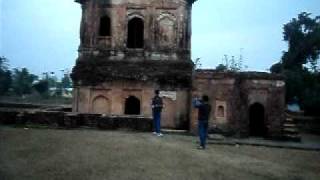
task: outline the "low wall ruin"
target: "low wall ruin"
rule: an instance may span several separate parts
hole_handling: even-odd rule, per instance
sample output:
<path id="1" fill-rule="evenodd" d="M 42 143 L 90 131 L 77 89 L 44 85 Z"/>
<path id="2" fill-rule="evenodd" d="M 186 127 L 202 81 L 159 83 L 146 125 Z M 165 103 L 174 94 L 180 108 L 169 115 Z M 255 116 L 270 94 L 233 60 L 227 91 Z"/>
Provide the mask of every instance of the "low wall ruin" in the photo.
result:
<path id="1" fill-rule="evenodd" d="M 40 111 L 30 112 L 8 111 L 0 111 L 0 124 L 5 125 L 30 126 L 45 126 L 49 128 L 64 128 L 68 129 L 85 127 L 103 129 L 109 130 L 124 129 L 138 131 L 142 131 L 146 132 L 148 131 L 152 131 L 152 117 L 132 116 L 107 116 L 96 114 L 82 114 L 72 113 L 57 111 Z"/>

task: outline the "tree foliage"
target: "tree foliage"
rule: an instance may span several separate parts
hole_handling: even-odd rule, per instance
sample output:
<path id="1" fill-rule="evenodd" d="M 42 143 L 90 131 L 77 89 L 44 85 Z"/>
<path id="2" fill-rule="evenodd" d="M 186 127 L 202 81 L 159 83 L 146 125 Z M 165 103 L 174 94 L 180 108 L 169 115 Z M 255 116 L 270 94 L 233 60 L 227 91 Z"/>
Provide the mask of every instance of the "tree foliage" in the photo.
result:
<path id="1" fill-rule="evenodd" d="M 71 78 L 70 78 L 69 74 L 64 74 L 63 78 L 61 80 L 62 86 L 64 89 L 69 88 L 73 87 L 72 86 Z"/>
<path id="2" fill-rule="evenodd" d="M 228 70 L 227 66 L 223 64 L 219 64 L 216 68 L 216 71 L 223 72 L 229 71 Z"/>
<path id="3" fill-rule="evenodd" d="M 41 80 L 39 81 L 33 85 L 33 88 L 40 94 L 45 97 L 47 97 L 49 94 L 49 82 L 46 80 Z"/>
<path id="4" fill-rule="evenodd" d="M 0 57 L 0 95 L 2 95 L 6 93 L 9 89 L 11 85 L 12 80 L 11 73 L 8 69 L 8 60 L 4 57 Z"/>
<path id="5" fill-rule="evenodd" d="M 288 50 L 284 52 L 280 62 L 273 65 L 269 70 L 273 73 L 280 73 L 284 74 L 286 78 L 287 90 L 286 96 L 288 103 L 294 99 L 298 99 L 303 108 L 307 114 L 320 114 L 320 77 L 318 68 L 320 49 L 320 17 L 318 16 L 312 18 L 310 13 L 303 12 L 299 14 L 297 18 L 293 18 L 290 22 L 284 25 L 283 30 L 284 39 L 288 44 Z"/>
<path id="6" fill-rule="evenodd" d="M 303 65 L 305 65 L 308 63 L 315 65 L 319 59 L 320 47 L 320 15 L 314 18 L 310 17 L 310 13 L 304 12 L 300 14 L 299 13 L 298 18 L 294 18 L 288 23 L 284 25 L 284 39 L 288 44 L 288 51 L 283 53 L 282 62 L 285 69 L 295 70 L 299 70 L 303 69 Z"/>
<path id="7" fill-rule="evenodd" d="M 16 69 L 14 69 L 13 75 L 13 79 L 12 86 L 13 90 L 16 94 L 22 96 L 20 95 L 30 94 L 32 90 L 33 83 L 37 78 L 38 77 L 34 75 L 29 73 L 29 71 L 25 68 L 20 69 L 22 70 Z"/>

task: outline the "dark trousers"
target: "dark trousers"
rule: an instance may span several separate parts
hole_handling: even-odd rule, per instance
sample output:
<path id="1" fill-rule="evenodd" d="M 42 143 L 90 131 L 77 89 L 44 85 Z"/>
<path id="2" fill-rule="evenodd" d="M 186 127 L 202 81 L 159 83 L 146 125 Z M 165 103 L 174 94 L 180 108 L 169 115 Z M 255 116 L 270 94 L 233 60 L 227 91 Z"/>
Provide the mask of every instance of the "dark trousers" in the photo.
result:
<path id="1" fill-rule="evenodd" d="M 208 122 L 206 121 L 198 121 L 198 129 L 200 141 L 200 146 L 205 147 L 206 143 L 207 134 L 208 128 Z"/>
<path id="2" fill-rule="evenodd" d="M 161 125 L 160 123 L 161 117 L 161 112 L 155 111 L 153 113 L 153 119 L 154 129 L 156 133 L 160 133 L 160 129 Z"/>

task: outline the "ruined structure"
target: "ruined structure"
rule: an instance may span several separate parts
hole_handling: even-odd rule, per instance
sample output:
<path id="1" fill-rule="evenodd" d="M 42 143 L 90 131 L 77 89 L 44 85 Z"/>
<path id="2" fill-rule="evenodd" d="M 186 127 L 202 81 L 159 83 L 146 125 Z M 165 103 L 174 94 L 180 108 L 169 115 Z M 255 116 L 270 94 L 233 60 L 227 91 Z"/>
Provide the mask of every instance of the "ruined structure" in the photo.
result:
<path id="1" fill-rule="evenodd" d="M 83 113 L 94 113 L 110 115 L 122 115 L 152 117 L 150 105 L 155 89 L 160 89 L 163 97 L 165 106 L 162 116 L 162 126 L 166 128 L 196 130 L 196 120 L 195 113 L 190 104 L 192 96 L 196 94 L 206 94 L 210 96 L 213 107 L 210 125 L 216 125 L 233 133 L 246 136 L 250 134 L 255 135 L 280 135 L 284 104 L 284 84 L 281 77 L 262 73 L 218 73 L 211 70 L 194 71 L 191 59 L 191 11 L 194 0 L 76 0 L 82 7 L 82 15 L 80 35 L 81 43 L 79 49 L 79 56 L 72 73 L 72 78 L 75 84 L 74 92 L 73 111 Z M 252 120 L 253 124 L 250 119 L 259 119 L 257 124 Z"/>
<path id="2" fill-rule="evenodd" d="M 210 123 L 211 127 L 215 126 L 231 135 L 235 135 L 243 137 L 251 136 L 278 137 L 282 136 L 282 126 L 284 118 L 285 96 L 285 84 L 282 77 L 278 75 L 272 75 L 267 73 L 251 72 L 231 73 L 233 72 L 218 72 L 211 70 L 200 70 L 195 72 L 195 79 L 194 77 L 192 96 L 196 95 L 207 94 L 211 100 L 212 109 Z M 192 108 L 191 117 L 191 130 L 197 129 L 196 110 Z"/>
<path id="3" fill-rule="evenodd" d="M 189 121 L 189 94 L 191 86 L 191 78 L 193 66 L 190 56 L 191 16 L 191 7 L 194 0 L 78 0 L 83 10 L 80 35 L 81 41 L 77 63 L 73 71 L 72 77 L 77 86 L 74 93 L 74 111 L 86 113 L 99 113 L 119 115 L 132 115 L 151 116 L 150 103 L 156 89 L 161 89 L 166 107 L 163 113 L 163 119 L 162 126 L 170 128 L 187 128 Z"/>

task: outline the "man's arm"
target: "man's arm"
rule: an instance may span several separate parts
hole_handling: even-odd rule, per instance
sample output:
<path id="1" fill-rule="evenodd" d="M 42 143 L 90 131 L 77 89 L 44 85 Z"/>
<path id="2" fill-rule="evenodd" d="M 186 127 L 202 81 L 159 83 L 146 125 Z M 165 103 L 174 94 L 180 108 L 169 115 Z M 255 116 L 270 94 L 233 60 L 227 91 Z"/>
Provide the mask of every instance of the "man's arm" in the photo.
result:
<path id="1" fill-rule="evenodd" d="M 202 104 L 200 100 L 198 99 L 200 98 L 195 98 L 192 100 L 192 104 L 194 108 L 199 108 Z"/>
<path id="2" fill-rule="evenodd" d="M 152 98 L 151 105 L 152 110 L 155 106 L 154 105 L 154 98 Z"/>

